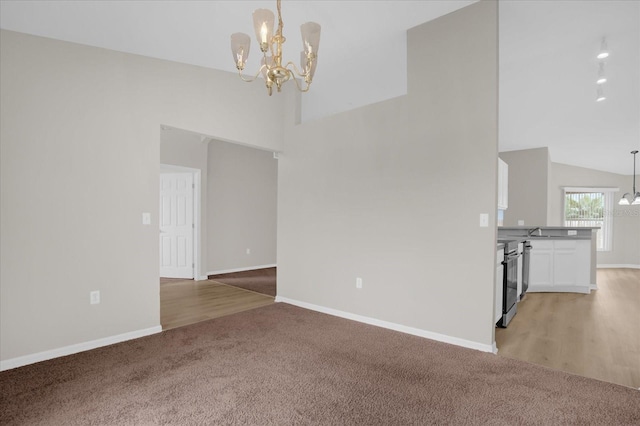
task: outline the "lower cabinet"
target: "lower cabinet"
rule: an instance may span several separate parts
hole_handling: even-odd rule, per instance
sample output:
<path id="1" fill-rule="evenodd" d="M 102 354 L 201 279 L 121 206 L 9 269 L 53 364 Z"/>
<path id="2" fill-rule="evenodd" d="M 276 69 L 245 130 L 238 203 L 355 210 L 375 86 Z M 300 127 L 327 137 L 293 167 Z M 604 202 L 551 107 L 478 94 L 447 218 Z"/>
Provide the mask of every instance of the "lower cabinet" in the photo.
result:
<path id="1" fill-rule="evenodd" d="M 530 263 L 529 292 L 566 292 L 589 293 L 591 286 L 590 280 L 591 258 L 591 240 L 559 240 L 532 240 L 531 244 L 533 247 L 531 251 Z"/>
<path id="2" fill-rule="evenodd" d="M 504 249 L 497 250 L 496 278 L 495 291 L 494 322 L 498 322 L 502 316 L 503 283 L 504 271 L 504 267 L 502 263 L 504 259 Z"/>

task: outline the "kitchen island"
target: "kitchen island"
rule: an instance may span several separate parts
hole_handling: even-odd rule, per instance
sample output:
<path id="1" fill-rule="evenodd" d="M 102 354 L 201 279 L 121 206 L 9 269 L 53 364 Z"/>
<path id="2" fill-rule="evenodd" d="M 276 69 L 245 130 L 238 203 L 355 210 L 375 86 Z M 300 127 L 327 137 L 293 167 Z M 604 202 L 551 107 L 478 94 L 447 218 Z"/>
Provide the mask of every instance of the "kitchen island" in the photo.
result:
<path id="1" fill-rule="evenodd" d="M 520 226 L 516 227 L 498 227 L 498 239 L 525 239 L 531 242 L 529 286 L 527 292 L 562 292 L 589 293 L 597 288 L 596 273 L 596 232 L 599 227 L 556 227 L 550 226 L 530 227 Z"/>

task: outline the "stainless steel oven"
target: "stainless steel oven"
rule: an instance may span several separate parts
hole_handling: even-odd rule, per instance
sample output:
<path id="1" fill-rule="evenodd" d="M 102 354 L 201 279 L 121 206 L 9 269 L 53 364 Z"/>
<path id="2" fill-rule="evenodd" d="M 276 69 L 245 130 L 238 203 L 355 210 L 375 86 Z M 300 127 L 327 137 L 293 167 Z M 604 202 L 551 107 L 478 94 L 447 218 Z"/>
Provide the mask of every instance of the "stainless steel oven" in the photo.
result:
<path id="1" fill-rule="evenodd" d="M 515 315 L 517 311 L 517 303 L 519 296 L 517 292 L 518 272 L 518 259 L 521 254 L 518 250 L 518 241 L 500 241 L 505 243 L 505 253 L 503 262 L 504 268 L 503 291 L 502 316 L 496 325 L 505 329 Z"/>

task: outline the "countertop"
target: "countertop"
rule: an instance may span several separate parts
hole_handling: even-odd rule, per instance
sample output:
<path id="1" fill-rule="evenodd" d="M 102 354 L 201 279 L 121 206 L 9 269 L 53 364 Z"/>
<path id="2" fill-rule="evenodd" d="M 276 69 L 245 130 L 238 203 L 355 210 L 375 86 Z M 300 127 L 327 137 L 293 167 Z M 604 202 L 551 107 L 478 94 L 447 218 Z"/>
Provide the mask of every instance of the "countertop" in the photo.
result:
<path id="1" fill-rule="evenodd" d="M 548 240 L 591 240 L 595 230 L 601 229 L 598 227 L 578 227 L 556 226 L 504 226 L 498 228 L 498 240 Z M 576 235 L 569 235 L 570 232 Z"/>
<path id="2" fill-rule="evenodd" d="M 516 235 L 500 235 L 497 240 L 502 242 L 509 241 L 519 241 L 519 242 L 535 240 L 574 240 L 591 240 L 591 236 L 571 235 L 550 235 L 544 236 L 534 235 L 530 236 Z"/>
<path id="3" fill-rule="evenodd" d="M 500 226 L 496 228 L 499 230 L 527 230 L 537 228 L 545 229 L 550 230 L 571 230 L 578 229 L 587 230 L 600 229 L 600 227 L 578 227 L 556 226 Z"/>

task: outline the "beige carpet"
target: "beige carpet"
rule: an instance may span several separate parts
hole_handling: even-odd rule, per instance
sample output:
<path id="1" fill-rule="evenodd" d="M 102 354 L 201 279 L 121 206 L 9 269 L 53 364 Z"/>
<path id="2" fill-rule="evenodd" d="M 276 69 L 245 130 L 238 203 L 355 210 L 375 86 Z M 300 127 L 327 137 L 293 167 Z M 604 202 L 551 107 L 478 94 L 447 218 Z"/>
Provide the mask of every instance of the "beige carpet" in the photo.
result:
<path id="1" fill-rule="evenodd" d="M 164 332 L 160 334 L 0 373 L 0 425 L 115 425 L 190 424 L 285 425 L 295 424 L 366 425 L 484 424 L 499 425 L 531 424 L 640 425 L 640 392 L 633 389 L 555 371 L 542 367 L 345 320 L 280 303 Z"/>

